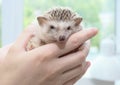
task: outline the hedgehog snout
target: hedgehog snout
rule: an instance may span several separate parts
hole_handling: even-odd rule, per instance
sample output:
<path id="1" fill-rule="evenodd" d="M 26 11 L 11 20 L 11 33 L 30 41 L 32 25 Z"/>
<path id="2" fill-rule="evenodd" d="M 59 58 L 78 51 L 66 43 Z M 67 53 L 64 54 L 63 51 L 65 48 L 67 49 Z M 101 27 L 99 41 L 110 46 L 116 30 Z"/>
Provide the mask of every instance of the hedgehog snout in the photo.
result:
<path id="1" fill-rule="evenodd" d="M 65 41 L 66 39 L 65 35 L 60 35 L 59 37 L 59 41 Z"/>

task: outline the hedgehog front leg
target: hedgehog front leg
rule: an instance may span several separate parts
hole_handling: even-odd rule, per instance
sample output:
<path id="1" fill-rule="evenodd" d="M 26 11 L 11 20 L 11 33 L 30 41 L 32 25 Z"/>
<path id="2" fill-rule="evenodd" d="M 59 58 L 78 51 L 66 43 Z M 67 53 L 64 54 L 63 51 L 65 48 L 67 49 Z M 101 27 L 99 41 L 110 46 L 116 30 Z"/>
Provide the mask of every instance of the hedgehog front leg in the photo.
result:
<path id="1" fill-rule="evenodd" d="M 34 37 L 31 38 L 26 47 L 26 50 L 29 51 L 40 46 L 40 39 L 34 36 Z"/>

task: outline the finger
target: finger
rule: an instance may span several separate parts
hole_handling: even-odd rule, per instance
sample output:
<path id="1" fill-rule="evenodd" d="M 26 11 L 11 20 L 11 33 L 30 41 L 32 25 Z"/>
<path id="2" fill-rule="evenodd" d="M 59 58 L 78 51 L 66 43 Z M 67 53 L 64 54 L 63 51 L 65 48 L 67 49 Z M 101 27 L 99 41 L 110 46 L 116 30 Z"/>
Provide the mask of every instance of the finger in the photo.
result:
<path id="1" fill-rule="evenodd" d="M 79 50 L 81 54 L 82 55 L 87 57 L 88 54 L 90 50 L 90 40 L 89 40 L 85 42 Z"/>
<path id="2" fill-rule="evenodd" d="M 61 57 L 57 63 L 61 66 L 58 67 L 62 68 L 62 71 L 65 71 L 75 67 L 81 64 L 85 61 L 89 51 L 90 45 L 91 44 L 87 42 L 84 46 L 84 49 L 80 51 L 70 54 L 67 55 L 63 57 Z"/>
<path id="3" fill-rule="evenodd" d="M 81 65 L 77 66 L 77 67 L 70 70 L 64 73 L 63 74 L 62 76 L 65 81 L 69 81 L 70 80 L 81 74 L 83 68 L 82 65 Z M 86 63 L 85 62 L 85 64 L 86 64 Z M 65 79 L 66 79 L 67 80 L 65 80 Z"/>
<path id="4" fill-rule="evenodd" d="M 27 44 L 31 38 L 32 36 L 33 38 L 34 33 L 33 29 L 29 28 L 31 29 L 27 28 L 29 29 L 25 29 L 22 34 L 18 37 L 14 44 L 15 44 L 16 47 L 17 45 L 16 49 L 24 49 L 25 50 Z"/>
<path id="5" fill-rule="evenodd" d="M 87 43 L 88 44 L 89 44 L 90 47 L 90 40 L 87 40 L 86 42 L 81 45 L 79 45 L 81 46 L 77 49 L 82 51 Z"/>
<path id="6" fill-rule="evenodd" d="M 97 29 L 90 29 L 88 30 L 84 30 L 76 33 L 71 36 L 68 40 L 65 46 L 65 47 L 61 52 L 61 54 L 64 54 L 70 52 L 70 51 L 75 49 L 76 48 L 77 48 L 86 41 L 88 40 L 97 34 L 98 30 L 97 32 Z"/>
<path id="7" fill-rule="evenodd" d="M 64 83 L 63 85 L 73 85 L 79 80 L 79 76 L 76 77 Z"/>
<path id="8" fill-rule="evenodd" d="M 87 71 L 91 64 L 89 61 L 87 61 L 81 72 L 79 76 L 79 80 L 82 76 L 83 78 L 83 76 Z"/>
<path id="9" fill-rule="evenodd" d="M 72 85 L 76 83 L 85 73 L 90 65 L 90 62 L 86 62 L 86 64 L 84 68 L 81 73 L 77 76 L 73 78 L 70 80 L 69 80 L 62 85 Z"/>
<path id="10" fill-rule="evenodd" d="M 79 32 L 74 34 L 69 38 L 64 47 L 64 48 L 59 47 L 64 45 L 59 45 L 54 43 L 48 44 L 35 49 L 33 49 L 31 53 L 37 56 L 38 56 L 42 55 L 40 56 L 58 57 L 71 51 L 79 46 L 87 40 L 91 38 L 97 34 L 97 30 L 95 29 L 91 29 L 87 30 L 83 30 Z M 45 54 L 43 56 L 43 53 L 47 53 Z"/>

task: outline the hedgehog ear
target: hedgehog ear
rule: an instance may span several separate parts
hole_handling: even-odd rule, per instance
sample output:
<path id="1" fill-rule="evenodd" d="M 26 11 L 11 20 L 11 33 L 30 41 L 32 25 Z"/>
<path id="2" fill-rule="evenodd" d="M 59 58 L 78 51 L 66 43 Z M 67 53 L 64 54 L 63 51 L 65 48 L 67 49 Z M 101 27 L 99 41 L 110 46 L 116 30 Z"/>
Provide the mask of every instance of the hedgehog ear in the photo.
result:
<path id="1" fill-rule="evenodd" d="M 40 16 L 38 17 L 37 18 L 39 25 L 43 25 L 47 20 L 48 19 L 42 16 Z"/>
<path id="2" fill-rule="evenodd" d="M 78 17 L 74 19 L 75 23 L 75 26 L 77 26 L 81 23 L 82 19 L 81 17 Z"/>

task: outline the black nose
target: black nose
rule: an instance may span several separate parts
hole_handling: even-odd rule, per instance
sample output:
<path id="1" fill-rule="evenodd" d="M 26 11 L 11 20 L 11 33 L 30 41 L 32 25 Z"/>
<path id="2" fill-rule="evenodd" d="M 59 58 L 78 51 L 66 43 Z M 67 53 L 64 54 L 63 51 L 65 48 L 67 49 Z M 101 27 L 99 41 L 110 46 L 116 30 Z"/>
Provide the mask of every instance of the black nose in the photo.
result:
<path id="1" fill-rule="evenodd" d="M 59 41 L 64 41 L 65 40 L 65 36 L 59 36 Z"/>

